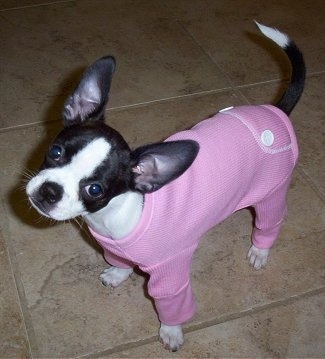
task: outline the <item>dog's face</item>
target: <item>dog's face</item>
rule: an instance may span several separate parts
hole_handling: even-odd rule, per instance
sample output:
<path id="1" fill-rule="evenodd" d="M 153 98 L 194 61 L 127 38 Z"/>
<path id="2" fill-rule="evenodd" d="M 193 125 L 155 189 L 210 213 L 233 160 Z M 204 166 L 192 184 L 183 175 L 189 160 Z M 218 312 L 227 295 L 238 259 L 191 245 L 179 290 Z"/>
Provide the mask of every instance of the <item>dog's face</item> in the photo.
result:
<path id="1" fill-rule="evenodd" d="M 130 189 L 130 172 L 129 168 L 130 158 L 130 151 L 124 140 L 114 130 L 102 123 L 82 125 L 75 124 L 64 129 L 57 137 L 49 148 L 40 171 L 27 185 L 27 190 L 31 203 L 44 215 L 57 220 L 64 220 L 96 211 L 106 206 L 113 197 Z"/>
<path id="2" fill-rule="evenodd" d="M 66 101 L 63 112 L 64 128 L 50 146 L 38 174 L 30 180 L 26 189 L 30 202 L 42 215 L 58 220 L 65 220 L 98 211 L 108 205 L 112 198 L 128 191 L 138 191 L 142 193 L 147 193 L 155 191 L 182 174 L 193 163 L 198 151 L 198 144 L 192 141 L 185 141 L 167 142 L 144 146 L 132 151 L 119 133 L 104 123 L 104 113 L 107 102 L 112 77 L 115 67 L 115 60 L 111 57 L 106 57 L 97 61 L 86 71 L 74 93 Z"/>

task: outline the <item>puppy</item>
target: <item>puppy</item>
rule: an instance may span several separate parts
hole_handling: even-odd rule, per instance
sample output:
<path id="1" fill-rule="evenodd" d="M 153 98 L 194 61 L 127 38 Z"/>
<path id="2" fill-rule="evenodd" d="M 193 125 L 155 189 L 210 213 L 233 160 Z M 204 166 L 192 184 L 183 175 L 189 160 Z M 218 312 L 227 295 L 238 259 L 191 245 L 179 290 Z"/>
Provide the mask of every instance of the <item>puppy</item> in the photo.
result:
<path id="1" fill-rule="evenodd" d="M 248 253 L 249 262 L 256 269 L 265 266 L 269 251 L 276 239 L 287 210 L 286 197 L 293 169 L 297 161 L 298 151 L 295 134 L 287 115 L 292 111 L 303 91 L 305 76 L 305 67 L 302 54 L 290 38 L 277 30 L 257 24 L 262 33 L 279 45 L 287 55 L 292 65 L 292 76 L 288 87 L 282 97 L 275 105 L 241 106 L 222 110 L 214 116 L 199 123 L 191 129 L 173 135 L 164 142 L 146 145 L 132 151 L 121 135 L 104 123 L 104 114 L 116 61 L 111 57 L 101 58 L 87 69 L 75 91 L 66 101 L 63 112 L 64 128 L 53 142 L 37 175 L 30 180 L 26 189 L 30 202 L 42 215 L 59 221 L 81 216 L 85 219 L 91 233 L 103 248 L 105 258 L 111 266 L 101 274 L 101 280 L 107 286 L 115 287 L 128 279 L 136 265 L 150 276 L 148 287 L 149 293 L 154 299 L 161 324 L 159 333 L 164 346 L 173 351 L 177 351 L 184 341 L 181 324 L 191 319 L 195 312 L 195 305 L 190 282 L 190 268 L 192 256 L 203 234 L 237 210 L 250 206 L 255 209 L 256 217 L 252 237 L 252 245 Z"/>

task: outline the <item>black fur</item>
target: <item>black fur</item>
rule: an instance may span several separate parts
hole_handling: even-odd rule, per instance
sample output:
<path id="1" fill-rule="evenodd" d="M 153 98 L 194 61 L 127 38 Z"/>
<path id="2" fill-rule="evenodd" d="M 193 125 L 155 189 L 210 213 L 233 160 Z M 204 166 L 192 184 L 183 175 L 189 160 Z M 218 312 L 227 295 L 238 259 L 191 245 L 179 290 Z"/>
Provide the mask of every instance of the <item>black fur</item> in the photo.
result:
<path id="1" fill-rule="evenodd" d="M 199 145 L 197 142 L 190 140 L 185 140 L 181 141 L 176 141 L 164 142 L 156 144 L 143 146 L 131 153 L 131 166 L 134 176 L 132 183 L 134 189 L 144 193 L 148 193 L 156 191 L 168 183 L 180 176 L 194 161 L 199 151 Z"/>
<path id="2" fill-rule="evenodd" d="M 289 115 L 299 100 L 303 92 L 305 81 L 306 72 L 304 60 L 302 54 L 294 42 L 291 40 L 288 46 L 284 48 L 284 50 L 288 57 L 291 63 L 292 72 L 290 81 L 289 85 L 279 101 L 276 103 L 276 107 L 280 108 L 284 112 Z"/>
<path id="3" fill-rule="evenodd" d="M 60 146 L 62 149 L 62 156 L 57 160 L 53 160 L 48 152 L 46 156 L 41 169 L 45 169 L 58 167 L 62 167 L 70 163 L 73 156 L 92 141 L 101 137 L 107 140 L 111 146 L 111 150 L 110 154 L 91 176 L 81 180 L 79 186 L 80 198 L 88 212 L 95 212 L 106 206 L 111 199 L 117 195 L 131 189 L 131 185 L 132 173 L 130 167 L 130 149 L 127 143 L 119 133 L 101 121 L 90 121 L 65 127 L 56 138 L 51 146 Z M 102 188 L 103 192 L 101 196 L 95 198 L 88 196 L 85 187 L 94 183 L 99 184 Z"/>

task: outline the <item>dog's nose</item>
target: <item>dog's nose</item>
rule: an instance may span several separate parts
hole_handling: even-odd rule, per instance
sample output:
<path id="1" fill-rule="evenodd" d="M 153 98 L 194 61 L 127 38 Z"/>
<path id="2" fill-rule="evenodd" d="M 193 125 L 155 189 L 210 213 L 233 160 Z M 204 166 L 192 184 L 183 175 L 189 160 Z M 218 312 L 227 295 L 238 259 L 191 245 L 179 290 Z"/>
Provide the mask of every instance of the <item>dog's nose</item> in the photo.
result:
<path id="1" fill-rule="evenodd" d="M 63 190 L 62 186 L 54 182 L 46 182 L 41 185 L 41 186 L 38 191 L 38 200 L 41 202 L 47 202 L 47 204 L 52 205 L 58 202 L 62 199 L 63 194 Z"/>

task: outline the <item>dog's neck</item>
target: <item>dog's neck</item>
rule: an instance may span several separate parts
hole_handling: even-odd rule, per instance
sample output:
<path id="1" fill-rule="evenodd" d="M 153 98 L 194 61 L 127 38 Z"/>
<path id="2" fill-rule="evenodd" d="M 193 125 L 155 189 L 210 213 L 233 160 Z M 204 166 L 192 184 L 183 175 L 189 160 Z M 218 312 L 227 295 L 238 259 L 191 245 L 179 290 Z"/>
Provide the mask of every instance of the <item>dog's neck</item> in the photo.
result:
<path id="1" fill-rule="evenodd" d="M 115 240 L 121 239 L 131 233 L 138 223 L 142 213 L 144 198 L 143 194 L 129 191 L 114 198 L 109 202 L 107 206 L 96 212 L 85 215 L 84 217 L 88 225 L 99 234 L 104 236 L 108 236 Z"/>

